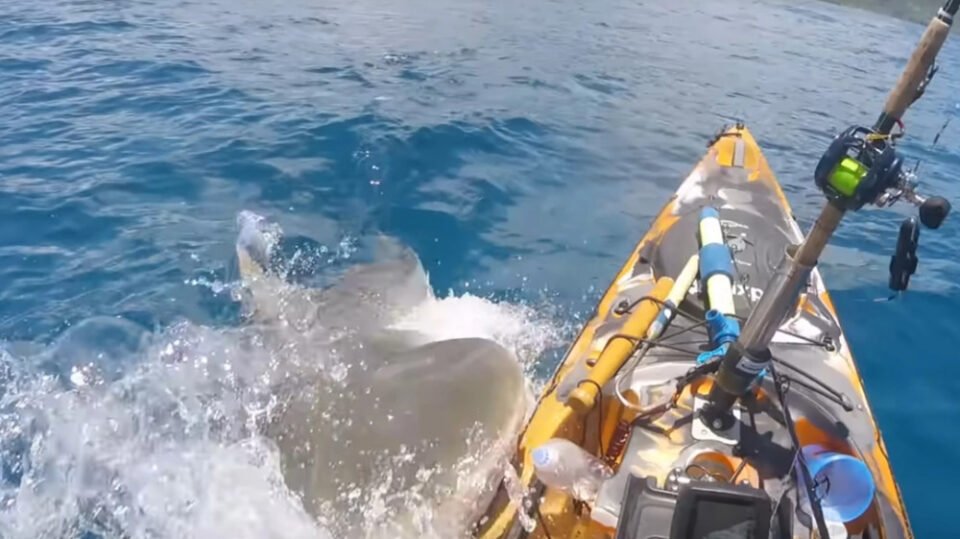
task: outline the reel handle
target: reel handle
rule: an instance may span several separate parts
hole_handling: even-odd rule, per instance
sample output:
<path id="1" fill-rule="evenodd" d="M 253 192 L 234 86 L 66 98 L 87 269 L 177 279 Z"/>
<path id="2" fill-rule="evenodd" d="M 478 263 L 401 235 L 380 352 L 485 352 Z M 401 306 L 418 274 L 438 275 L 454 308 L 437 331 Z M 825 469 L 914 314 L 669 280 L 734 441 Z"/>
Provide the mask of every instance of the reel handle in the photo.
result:
<path id="1" fill-rule="evenodd" d="M 889 288 L 896 292 L 906 291 L 910 278 L 916 271 L 918 263 L 917 251 L 919 240 L 920 229 L 916 217 L 909 217 L 902 222 L 899 232 L 894 254 L 891 258 L 889 268 L 890 273 Z"/>
<path id="2" fill-rule="evenodd" d="M 926 227 L 932 229 L 938 229 L 951 210 L 951 204 L 946 198 L 939 196 L 932 196 L 922 201 L 919 207 L 919 215 L 921 223 Z"/>

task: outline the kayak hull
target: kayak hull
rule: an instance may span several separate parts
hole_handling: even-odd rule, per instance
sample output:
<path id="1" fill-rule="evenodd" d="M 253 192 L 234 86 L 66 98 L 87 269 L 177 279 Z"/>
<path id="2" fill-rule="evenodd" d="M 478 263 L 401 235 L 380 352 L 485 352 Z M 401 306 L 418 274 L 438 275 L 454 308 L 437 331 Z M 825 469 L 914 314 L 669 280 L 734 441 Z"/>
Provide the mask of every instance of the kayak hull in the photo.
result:
<path id="1" fill-rule="evenodd" d="M 771 498 L 803 503 L 790 476 L 795 453 L 778 412 L 770 375 L 758 386 L 756 403 L 739 411 L 751 419 L 750 429 L 740 428 L 735 440 L 712 439 L 695 414 L 711 382 L 708 376 L 685 388 L 676 405 L 645 428 L 633 428 L 623 454 L 612 463 L 618 473 L 592 505 L 577 503 L 565 493 L 544 487 L 536 480 L 531 459 L 532 450 L 553 437 L 567 437 L 598 456 L 608 451 L 629 413 L 617 400 L 613 377 L 601 377 L 594 370 L 625 363 L 637 347 L 611 359 L 613 344 L 625 336 L 642 340 L 648 327 L 630 327 L 630 314 L 623 309 L 644 302 L 659 280 L 678 278 L 698 248 L 700 214 L 704 207 L 716 208 L 736 272 L 732 287 L 735 316 L 745 319 L 776 271 L 786 249 L 804 239 L 782 189 L 750 131 L 741 125 L 720 132 L 705 155 L 659 212 L 601 298 L 592 318 L 585 324 L 548 383 L 518 443 L 515 464 L 522 484 L 538 493 L 536 529 L 529 533 L 520 528 L 515 507 L 504 494 L 495 501 L 477 533 L 483 537 L 535 536 L 540 537 L 613 537 L 619 502 L 629 472 L 665 485 L 680 462 L 698 452 L 729 453 L 729 460 L 741 469 L 739 479 L 767 492 Z M 797 381 L 789 396 L 801 445 L 819 445 L 860 459 L 871 473 L 876 493 L 866 513 L 845 525 L 852 533 L 870 530 L 882 537 L 912 537 L 906 511 L 862 382 L 833 305 L 819 272 L 814 268 L 793 314 L 785 320 L 771 347 L 778 369 Z M 706 286 L 696 279 L 678 306 L 687 318 L 675 317 L 669 333 L 687 333 L 649 349 L 625 384 L 644 388 L 654 377 L 681 375 L 695 365 L 694 357 L 706 347 L 690 350 L 693 319 L 702 318 L 709 307 Z M 594 406 L 578 406 L 578 395 L 595 384 L 600 390 Z M 801 520 L 790 527 L 795 535 L 810 523 Z M 736 451 L 756 454 L 738 460 Z"/>

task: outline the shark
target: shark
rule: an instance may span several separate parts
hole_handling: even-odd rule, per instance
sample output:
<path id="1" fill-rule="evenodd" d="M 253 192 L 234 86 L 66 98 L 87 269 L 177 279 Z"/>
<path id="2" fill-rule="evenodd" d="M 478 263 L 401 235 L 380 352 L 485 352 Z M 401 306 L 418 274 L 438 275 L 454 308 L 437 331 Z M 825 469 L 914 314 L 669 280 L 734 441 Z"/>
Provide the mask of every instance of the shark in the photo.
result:
<path id="1" fill-rule="evenodd" d="M 310 349 L 339 350 L 339 358 L 316 358 L 315 370 L 303 369 L 283 386 L 280 402 L 262 427 L 264 435 L 277 445 L 285 485 L 299 497 L 304 509 L 336 537 L 466 537 L 498 490 L 526 417 L 530 397 L 521 367 L 515 355 L 492 340 L 477 338 L 437 340 L 418 332 L 393 328 L 396 321 L 433 296 L 428 278 L 415 252 L 390 238 L 380 237 L 374 263 L 354 265 L 330 285 L 313 287 L 292 283 L 284 277 L 281 245 L 285 237 L 279 225 L 253 212 L 238 214 L 237 259 L 244 290 L 245 313 L 250 324 L 258 328 L 275 349 L 299 349 L 298 358 L 309 358 Z"/>

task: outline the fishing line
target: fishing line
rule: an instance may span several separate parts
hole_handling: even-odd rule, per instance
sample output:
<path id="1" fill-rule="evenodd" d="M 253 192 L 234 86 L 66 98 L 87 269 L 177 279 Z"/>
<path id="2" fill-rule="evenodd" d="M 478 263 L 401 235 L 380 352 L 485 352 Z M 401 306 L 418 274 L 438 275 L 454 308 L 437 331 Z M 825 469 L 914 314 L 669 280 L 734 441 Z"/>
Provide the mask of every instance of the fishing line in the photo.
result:
<path id="1" fill-rule="evenodd" d="M 931 147 L 931 149 L 936 146 L 940 138 L 950 123 L 954 115 L 950 115 L 946 120 L 937 133 L 934 138 Z"/>
<path id="2" fill-rule="evenodd" d="M 707 324 L 706 320 L 701 320 L 695 324 L 687 327 L 674 333 L 667 335 L 663 335 L 657 340 L 668 340 L 676 337 L 680 335 L 703 327 Z M 708 340 L 704 340 L 703 343 L 709 342 Z"/>
<path id="3" fill-rule="evenodd" d="M 729 482 L 734 485 L 736 481 L 740 474 L 746 466 L 747 462 L 747 458 L 742 458 L 739 464 L 734 473 L 731 477 Z"/>
<path id="4" fill-rule="evenodd" d="M 826 538 L 830 537 L 824 518 L 820 501 L 817 497 L 815 485 L 805 458 L 801 450 L 801 446 L 792 415 L 786 400 L 786 394 L 789 390 L 791 379 L 778 374 L 775 367 L 771 361 L 769 368 L 774 379 L 774 384 L 783 414 L 787 429 L 796 452 L 796 456 L 810 506 L 820 537 Z"/>
<path id="5" fill-rule="evenodd" d="M 614 308 L 614 313 L 620 315 L 629 313 L 638 305 L 644 301 L 650 301 L 658 305 L 662 308 L 667 306 L 665 302 L 652 296 L 643 296 L 630 303 L 624 302 Z M 697 318 L 677 308 L 670 308 L 677 314 L 694 322 L 693 325 L 678 331 L 668 336 L 663 336 L 659 341 L 693 331 L 706 325 L 706 321 Z M 537 401 L 538 407 L 546 396 L 554 392 L 559 385 L 561 380 L 557 376 L 566 359 L 558 365 L 549 384 Z M 614 340 L 619 338 L 631 342 L 635 348 L 635 352 L 645 342 L 650 342 L 639 338 L 624 334 L 615 334 L 607 341 L 607 346 Z M 521 451 L 522 441 L 529 427 L 529 422 L 522 430 L 517 442 L 517 452 Z M 675 348 L 682 357 L 695 357 L 698 353 L 687 350 Z M 622 370 L 622 374 L 615 379 L 615 391 L 623 373 L 630 372 L 636 365 L 632 365 Z M 617 391 L 617 398 L 623 403 L 626 399 Z M 655 341 L 652 345 L 659 345 Z M 630 363 L 637 363 L 633 359 Z"/>
<path id="6" fill-rule="evenodd" d="M 897 291 L 886 297 L 881 297 L 873 299 L 872 302 L 877 303 L 883 303 L 893 301 L 900 298 L 902 294 L 902 291 Z"/>
<path id="7" fill-rule="evenodd" d="M 797 344 L 806 344 L 819 346 L 828 349 L 832 346 L 825 342 L 801 335 L 797 333 L 782 329 L 777 329 L 777 333 L 781 334 L 805 341 L 806 342 Z M 736 315 L 729 315 L 741 322 L 745 323 L 747 319 L 744 317 Z"/>
<path id="8" fill-rule="evenodd" d="M 700 470 L 703 476 L 707 476 L 711 477 L 719 483 L 723 483 L 727 482 L 727 479 L 718 473 L 709 471 L 706 467 L 700 464 L 696 463 L 690 463 L 684 471 L 686 475 L 691 476 L 690 472 L 688 471 L 692 469 L 696 470 Z"/>
<path id="9" fill-rule="evenodd" d="M 954 105 L 954 110 L 952 114 L 948 115 L 946 119 L 936 134 L 928 151 L 934 150 L 939 142 L 942 136 L 956 114 L 956 112 L 960 107 L 960 103 Z M 922 162 L 922 159 L 918 159 L 912 171 L 915 176 Z"/>
<path id="10" fill-rule="evenodd" d="M 708 343 L 708 341 L 701 339 L 697 340 L 687 341 L 673 342 L 670 343 L 675 346 L 694 345 L 701 346 Z"/>
<path id="11" fill-rule="evenodd" d="M 627 375 L 635 370 L 639 363 L 653 347 L 658 346 L 679 352 L 685 357 L 695 357 L 699 354 L 681 348 L 663 344 L 661 339 L 650 340 L 642 339 L 635 339 L 643 343 L 643 347 L 641 347 L 624 367 L 619 375 L 614 379 L 614 391 L 615 395 L 623 406 L 632 410 L 644 413 L 652 409 L 639 406 L 629 401 L 623 393 L 622 381 L 626 379 Z M 677 380 L 684 378 L 680 376 Z"/>

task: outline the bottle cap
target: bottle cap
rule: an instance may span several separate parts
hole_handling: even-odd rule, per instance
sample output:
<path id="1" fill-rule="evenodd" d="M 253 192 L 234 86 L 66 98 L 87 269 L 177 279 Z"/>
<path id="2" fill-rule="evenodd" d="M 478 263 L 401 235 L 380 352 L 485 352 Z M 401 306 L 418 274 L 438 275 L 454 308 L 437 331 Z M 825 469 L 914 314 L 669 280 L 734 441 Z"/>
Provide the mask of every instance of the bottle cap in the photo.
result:
<path id="1" fill-rule="evenodd" d="M 556 452 L 547 447 L 537 447 L 532 453 L 533 464 L 537 467 L 542 468 L 550 465 L 554 463 L 556 459 Z"/>

